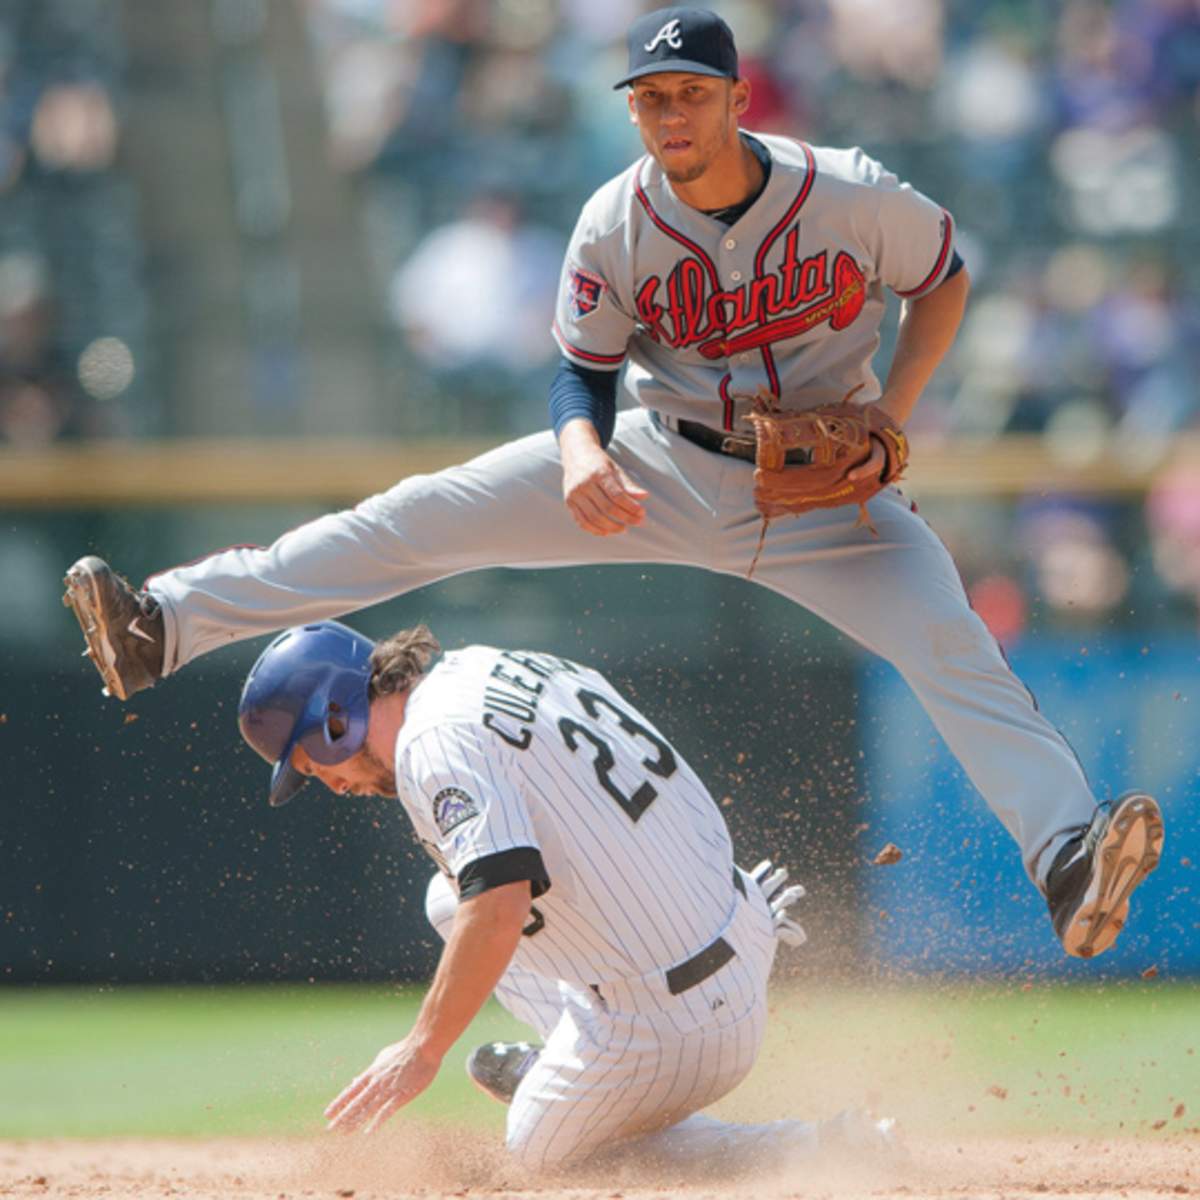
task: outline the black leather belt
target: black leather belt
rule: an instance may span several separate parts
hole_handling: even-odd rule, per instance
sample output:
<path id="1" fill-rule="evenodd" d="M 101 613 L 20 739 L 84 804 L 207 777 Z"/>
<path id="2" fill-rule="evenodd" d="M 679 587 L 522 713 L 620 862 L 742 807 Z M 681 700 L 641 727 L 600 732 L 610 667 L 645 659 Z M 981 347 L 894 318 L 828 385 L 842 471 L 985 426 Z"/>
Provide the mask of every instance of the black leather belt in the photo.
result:
<path id="1" fill-rule="evenodd" d="M 676 423 L 676 429 L 680 436 L 707 450 L 740 458 L 753 462 L 756 457 L 755 440 L 752 436 L 733 434 L 713 429 L 700 423 L 679 419 Z M 787 452 L 785 461 L 790 464 L 808 464 L 811 460 L 809 450 L 796 449 Z"/>
<path id="2" fill-rule="evenodd" d="M 672 968 L 665 973 L 669 991 L 673 995 L 677 995 L 703 982 L 736 956 L 736 952 L 722 937 L 718 937 L 714 942 L 687 961 Z"/>
<path id="3" fill-rule="evenodd" d="M 723 937 L 718 936 L 712 943 L 691 958 L 667 971 L 665 976 L 670 994 L 678 995 L 701 983 L 714 974 L 736 956 L 736 952 Z M 743 897 L 747 895 L 744 881 L 735 866 L 733 874 L 734 885 Z"/>

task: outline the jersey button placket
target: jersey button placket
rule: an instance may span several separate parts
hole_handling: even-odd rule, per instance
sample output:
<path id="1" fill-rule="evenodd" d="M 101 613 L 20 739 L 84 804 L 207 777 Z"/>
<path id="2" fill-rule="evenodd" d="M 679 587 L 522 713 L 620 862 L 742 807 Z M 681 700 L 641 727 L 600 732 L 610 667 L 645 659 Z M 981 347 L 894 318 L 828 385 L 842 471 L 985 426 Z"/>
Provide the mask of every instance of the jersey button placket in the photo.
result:
<path id="1" fill-rule="evenodd" d="M 720 267 L 727 291 L 735 292 L 744 286 L 750 264 L 744 261 L 744 256 L 738 254 L 738 239 L 728 235 L 721 240 L 719 257 Z M 735 395 L 751 395 L 759 381 L 754 372 L 752 362 L 755 356 L 744 351 L 728 355 L 726 361 L 729 374 L 729 390 Z"/>

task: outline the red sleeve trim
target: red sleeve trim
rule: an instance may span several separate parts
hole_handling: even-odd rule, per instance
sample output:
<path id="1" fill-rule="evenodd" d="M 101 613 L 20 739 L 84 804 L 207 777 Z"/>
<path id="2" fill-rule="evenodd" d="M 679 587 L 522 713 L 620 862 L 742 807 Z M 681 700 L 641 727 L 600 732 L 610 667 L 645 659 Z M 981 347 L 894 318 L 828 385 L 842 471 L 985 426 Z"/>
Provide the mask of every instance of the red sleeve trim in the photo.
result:
<path id="1" fill-rule="evenodd" d="M 947 210 L 943 209 L 943 240 L 940 252 L 932 269 L 923 281 L 915 288 L 903 291 L 894 289 L 895 294 L 903 298 L 907 298 L 915 296 L 926 290 L 942 272 L 949 258 L 954 233 L 953 219 Z"/>
<path id="2" fill-rule="evenodd" d="M 624 361 L 626 356 L 625 352 L 613 355 L 598 354 L 575 347 L 566 338 L 556 320 L 553 324 L 552 331 L 561 348 L 565 353 L 589 363 L 601 366 L 619 367 Z"/>

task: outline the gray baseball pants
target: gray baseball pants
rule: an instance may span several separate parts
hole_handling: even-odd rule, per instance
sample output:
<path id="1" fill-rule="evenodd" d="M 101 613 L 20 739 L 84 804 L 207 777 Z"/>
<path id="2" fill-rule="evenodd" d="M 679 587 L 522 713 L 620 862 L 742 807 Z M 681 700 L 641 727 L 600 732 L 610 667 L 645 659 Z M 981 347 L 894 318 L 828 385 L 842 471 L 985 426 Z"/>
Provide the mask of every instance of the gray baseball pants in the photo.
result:
<path id="1" fill-rule="evenodd" d="M 609 454 L 650 495 L 645 523 L 608 538 L 581 531 L 563 503 L 557 442 L 549 430 L 502 446 L 465 464 L 408 479 L 346 511 L 327 515 L 285 534 L 268 548 L 234 548 L 153 577 L 147 585 L 165 608 L 165 674 L 220 646 L 314 620 L 336 617 L 466 571 L 497 566 L 535 568 L 609 562 L 682 564 L 745 577 L 755 556 L 762 524 L 753 502 L 753 464 L 696 447 L 641 410 L 620 414 Z M 971 610 L 949 551 L 896 489 L 886 489 L 869 503 L 878 536 L 857 524 L 857 509 L 843 507 L 772 521 L 753 578 L 813 612 L 898 668 L 993 812 L 1017 842 L 1028 873 L 1036 882 L 1069 832 L 1089 822 L 1096 806 L 1079 762 L 1061 734 L 1043 717 L 980 618 Z"/>

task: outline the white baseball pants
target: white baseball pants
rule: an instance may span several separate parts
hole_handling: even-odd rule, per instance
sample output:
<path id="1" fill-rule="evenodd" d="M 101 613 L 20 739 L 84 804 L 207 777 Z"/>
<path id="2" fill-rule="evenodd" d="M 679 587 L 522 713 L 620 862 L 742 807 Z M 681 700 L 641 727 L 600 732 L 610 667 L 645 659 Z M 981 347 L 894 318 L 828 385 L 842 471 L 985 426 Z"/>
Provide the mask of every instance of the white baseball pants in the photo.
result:
<path id="1" fill-rule="evenodd" d="M 220 645 L 309 621 L 336 617 L 462 572 L 495 566 L 535 568 L 605 562 L 640 562 L 690 565 L 744 577 L 754 558 L 762 524 L 753 503 L 753 464 L 702 449 L 661 426 L 646 410 L 621 413 L 609 453 L 650 494 L 645 524 L 609 538 L 579 530 L 562 501 L 558 445 L 549 431 L 509 443 L 463 465 L 408 479 L 346 511 L 328 515 L 285 534 L 269 548 L 235 548 L 153 577 L 147 584 L 165 608 L 166 674 Z M 1043 717 L 969 603 L 948 550 L 896 489 L 887 489 L 869 503 L 878 536 L 857 524 L 857 509 L 843 507 L 772 521 L 753 579 L 800 604 L 896 666 L 992 810 L 1018 843 L 1027 871 L 1035 880 L 1069 832 L 1089 822 L 1096 806 L 1082 769 L 1062 735 Z"/>
<path id="2" fill-rule="evenodd" d="M 743 872 L 747 895 L 738 902 L 731 925 L 721 932 L 738 955 L 694 989 L 710 1001 L 703 1008 L 670 995 L 664 983 L 645 980 L 604 983 L 595 991 L 546 980 L 513 962 L 495 991 L 496 997 L 514 1016 L 534 1028 L 545 1047 L 519 1086 L 508 1111 L 506 1144 L 516 1161 L 531 1174 L 551 1171 L 584 1161 L 599 1153 L 632 1153 L 684 1169 L 708 1164 L 730 1170 L 768 1165 L 773 1157 L 817 1149 L 816 1125 L 792 1119 L 759 1126 L 729 1124 L 698 1113 L 734 1089 L 752 1069 L 765 1031 L 767 982 L 776 947 L 771 911 L 756 882 Z M 431 880 L 426 897 L 427 916 L 443 939 L 449 934 L 458 901 L 449 882 L 439 873 Z"/>

